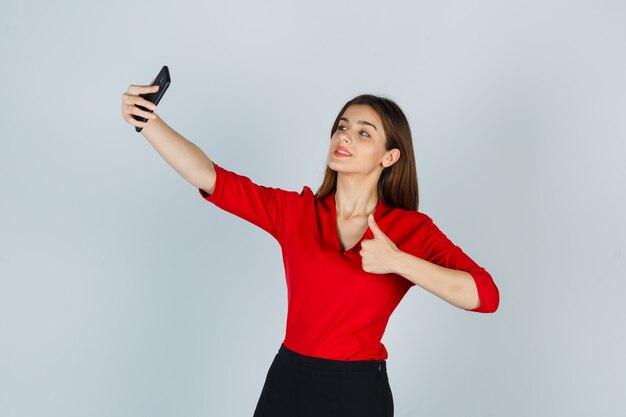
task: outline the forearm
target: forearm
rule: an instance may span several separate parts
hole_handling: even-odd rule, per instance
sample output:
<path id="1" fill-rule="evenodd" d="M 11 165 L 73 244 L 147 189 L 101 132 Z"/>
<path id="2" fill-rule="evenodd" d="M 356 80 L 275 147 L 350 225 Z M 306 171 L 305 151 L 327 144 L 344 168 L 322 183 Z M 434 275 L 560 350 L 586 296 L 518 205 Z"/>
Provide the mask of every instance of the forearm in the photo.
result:
<path id="1" fill-rule="evenodd" d="M 470 310 L 478 307 L 480 302 L 475 282 L 471 274 L 467 272 L 443 267 L 427 261 L 402 251 L 398 251 L 394 262 L 395 272 L 449 303 L 455 306 L 463 309 Z"/>
<path id="2" fill-rule="evenodd" d="M 148 121 L 148 125 L 142 129 L 142 134 L 172 168 L 173 168 L 190 183 L 199 188 L 206 188 L 211 184 L 210 179 L 215 173 L 213 165 L 210 159 L 201 149 L 178 133 L 168 125 L 157 115 L 157 118 Z"/>

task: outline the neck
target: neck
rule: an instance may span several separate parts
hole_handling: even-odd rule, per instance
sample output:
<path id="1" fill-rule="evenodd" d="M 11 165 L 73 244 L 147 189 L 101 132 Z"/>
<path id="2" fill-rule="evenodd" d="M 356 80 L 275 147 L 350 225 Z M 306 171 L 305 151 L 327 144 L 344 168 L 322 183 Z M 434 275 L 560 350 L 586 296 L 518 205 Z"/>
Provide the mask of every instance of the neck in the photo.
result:
<path id="1" fill-rule="evenodd" d="M 377 182 L 378 178 L 370 178 L 338 173 L 336 191 L 334 196 L 335 200 L 336 215 L 343 219 L 347 219 L 357 217 L 365 217 L 374 212 L 378 202 Z"/>

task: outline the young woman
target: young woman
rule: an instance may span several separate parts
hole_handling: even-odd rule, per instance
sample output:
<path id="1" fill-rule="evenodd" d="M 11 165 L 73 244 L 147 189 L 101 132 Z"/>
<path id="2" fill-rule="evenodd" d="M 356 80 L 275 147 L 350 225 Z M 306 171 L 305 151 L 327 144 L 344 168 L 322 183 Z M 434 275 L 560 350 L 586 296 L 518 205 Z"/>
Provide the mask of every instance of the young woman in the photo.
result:
<path id="1" fill-rule="evenodd" d="M 135 105 L 157 108 L 137 95 L 155 90 L 151 87 L 131 85 L 123 97 L 123 117 L 130 124 L 143 127 L 142 133 L 172 167 L 197 188 L 204 199 L 270 233 L 282 248 L 288 295 L 288 311 L 285 337 L 269 369 L 253 417 L 339 417 L 393 417 L 394 406 L 386 368 L 387 351 L 381 340 L 391 314 L 409 289 L 417 285 L 456 307 L 475 312 L 495 312 L 499 304 L 499 291 L 489 273 L 476 263 L 441 232 L 429 216 L 418 211 L 418 184 L 410 129 L 406 117 L 396 103 L 389 99 L 371 95 L 360 95 L 347 102 L 339 112 L 332 126 L 325 177 L 315 194 L 305 185 L 300 192 L 258 185 L 247 177 L 228 170 L 211 161 L 200 149 L 173 130 L 155 114 L 140 110 Z M 149 118 L 146 124 L 135 120 L 131 114 Z"/>

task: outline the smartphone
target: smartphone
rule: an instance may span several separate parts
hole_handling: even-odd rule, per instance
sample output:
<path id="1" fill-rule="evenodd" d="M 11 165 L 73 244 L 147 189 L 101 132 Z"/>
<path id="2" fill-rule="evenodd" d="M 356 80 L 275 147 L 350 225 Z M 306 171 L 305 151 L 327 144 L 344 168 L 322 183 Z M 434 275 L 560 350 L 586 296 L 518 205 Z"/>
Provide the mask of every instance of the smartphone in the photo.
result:
<path id="1" fill-rule="evenodd" d="M 144 94 L 140 94 L 139 96 L 157 105 L 163 96 L 170 84 L 171 80 L 168 67 L 165 64 L 150 85 L 151 86 L 158 85 L 159 89 L 155 92 Z M 143 122 L 147 122 L 148 119 L 133 114 L 134 119 Z M 153 112 L 152 110 L 140 105 L 136 105 L 139 109 L 146 111 Z M 142 127 L 135 126 L 136 132 L 142 132 Z"/>

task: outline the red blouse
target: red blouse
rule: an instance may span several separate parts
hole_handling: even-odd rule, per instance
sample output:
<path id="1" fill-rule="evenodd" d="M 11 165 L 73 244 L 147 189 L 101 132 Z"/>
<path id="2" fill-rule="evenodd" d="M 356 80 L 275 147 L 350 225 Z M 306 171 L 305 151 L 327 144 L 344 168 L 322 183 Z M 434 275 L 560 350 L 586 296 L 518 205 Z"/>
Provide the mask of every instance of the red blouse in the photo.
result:
<path id="1" fill-rule="evenodd" d="M 374 238 L 369 227 L 360 240 L 351 248 L 343 251 L 338 240 L 334 193 L 318 201 L 309 186 L 303 186 L 302 191 L 290 191 L 256 184 L 247 177 L 225 169 L 214 163 L 216 179 L 213 195 L 198 189 L 204 199 L 270 233 L 281 246 L 286 279 L 288 302 L 286 333 L 283 343 L 288 348 L 304 355 L 339 360 L 372 360 L 387 359 L 388 353 L 381 340 L 390 316 L 408 290 L 415 284 L 397 273 L 376 274 L 363 271 L 359 253 L 361 240 Z M 495 312 L 499 303 L 499 291 L 489 273 L 477 264 L 439 230 L 430 217 L 420 212 L 389 207 L 379 199 L 373 216 L 380 229 L 403 251 L 441 266 L 469 272 L 475 281 L 480 300 L 480 307 L 470 311 Z"/>

